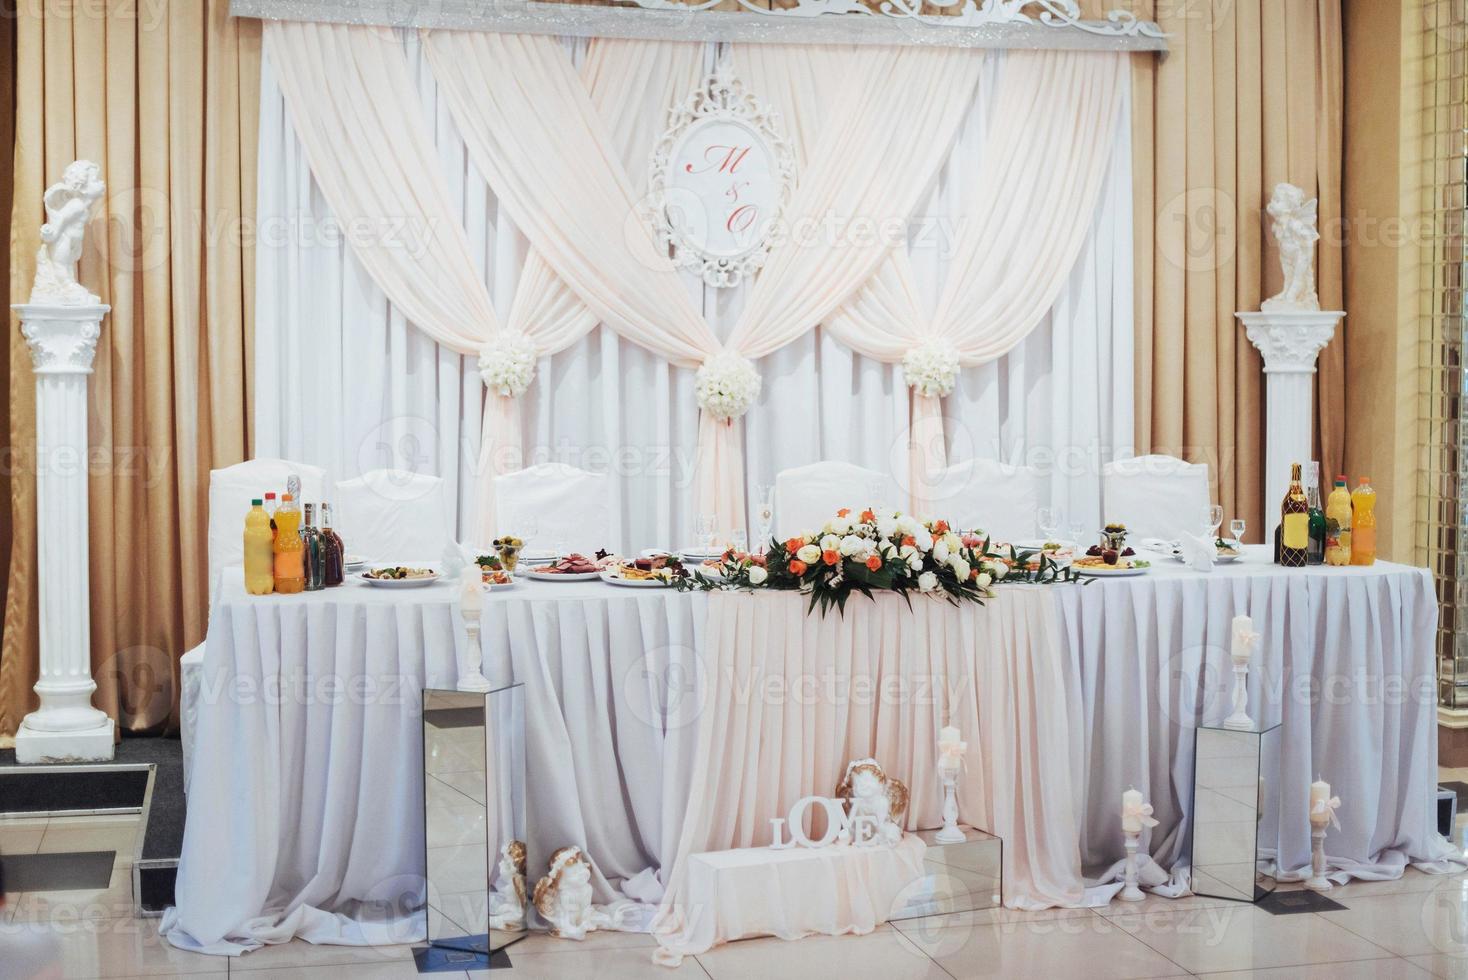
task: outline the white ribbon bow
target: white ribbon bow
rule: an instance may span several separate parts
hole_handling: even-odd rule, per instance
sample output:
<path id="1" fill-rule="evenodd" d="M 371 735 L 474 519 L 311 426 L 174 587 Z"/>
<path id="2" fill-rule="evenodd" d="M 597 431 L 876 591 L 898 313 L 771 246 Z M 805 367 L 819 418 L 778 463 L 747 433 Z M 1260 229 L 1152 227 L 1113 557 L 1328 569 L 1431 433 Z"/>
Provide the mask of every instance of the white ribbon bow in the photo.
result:
<path id="1" fill-rule="evenodd" d="M 1323 814 L 1328 815 L 1328 823 L 1339 831 L 1341 827 L 1335 812 L 1341 804 L 1340 797 L 1333 796 L 1327 800 L 1322 799 L 1315 802 L 1310 811 L 1312 823 L 1316 823 L 1315 816 Z"/>
<path id="2" fill-rule="evenodd" d="M 1143 826 L 1149 828 L 1157 826 L 1160 822 L 1151 816 L 1154 811 L 1151 804 L 1144 802 L 1140 804 L 1126 804 L 1123 809 L 1123 816 L 1127 818 L 1138 819 Z"/>
<path id="3" fill-rule="evenodd" d="M 966 768 L 965 754 L 967 746 L 967 741 L 939 743 L 939 767 Z"/>

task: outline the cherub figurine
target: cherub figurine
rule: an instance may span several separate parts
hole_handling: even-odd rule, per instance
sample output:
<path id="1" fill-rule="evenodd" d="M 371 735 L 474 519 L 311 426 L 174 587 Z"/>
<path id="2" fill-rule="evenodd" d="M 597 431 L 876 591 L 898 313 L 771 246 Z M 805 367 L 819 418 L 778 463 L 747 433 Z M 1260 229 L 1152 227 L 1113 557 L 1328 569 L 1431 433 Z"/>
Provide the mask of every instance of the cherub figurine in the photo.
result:
<path id="1" fill-rule="evenodd" d="M 526 848 L 524 842 L 512 839 L 501 848 L 498 866 L 498 877 L 491 895 L 490 928 L 508 931 L 522 931 L 526 925 Z"/>
<path id="2" fill-rule="evenodd" d="M 1264 301 L 1261 308 L 1267 312 L 1320 310 L 1314 279 L 1314 247 L 1320 236 L 1317 230 L 1317 199 L 1306 200 L 1304 190 L 1283 181 L 1275 186 L 1267 211 L 1274 220 L 1272 231 L 1279 246 L 1284 285 L 1280 293 Z"/>
<path id="3" fill-rule="evenodd" d="M 539 880 L 534 890 L 534 906 L 548 924 L 551 936 L 582 941 L 588 933 L 612 925 L 606 913 L 592 905 L 591 864 L 579 847 L 565 846 L 555 851 L 551 858 L 547 875 Z"/>
<path id="4" fill-rule="evenodd" d="M 900 819 L 907 809 L 909 797 L 908 788 L 900 781 L 887 775 L 874 758 L 850 761 L 844 778 L 835 791 L 835 797 L 846 800 L 846 808 L 852 818 L 869 817 L 876 823 L 876 840 L 889 845 L 898 843 L 902 836 Z"/>
<path id="5" fill-rule="evenodd" d="M 76 265 L 82 254 L 85 231 L 93 206 L 106 191 L 98 166 L 90 161 L 79 160 L 67 165 L 61 181 L 47 189 L 43 199 L 48 219 L 40 231 L 42 245 L 37 254 L 36 271 L 31 298 L 31 303 L 48 303 L 72 306 L 97 304 L 100 300 L 76 280 Z"/>

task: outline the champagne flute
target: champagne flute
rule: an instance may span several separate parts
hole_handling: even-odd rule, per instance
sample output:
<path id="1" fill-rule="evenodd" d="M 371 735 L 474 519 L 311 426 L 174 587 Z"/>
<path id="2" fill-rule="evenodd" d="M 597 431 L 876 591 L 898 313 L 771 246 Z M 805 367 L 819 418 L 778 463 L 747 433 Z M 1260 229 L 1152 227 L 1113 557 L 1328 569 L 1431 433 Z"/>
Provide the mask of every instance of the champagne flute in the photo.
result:
<path id="1" fill-rule="evenodd" d="M 1202 522 L 1206 532 L 1211 538 L 1216 538 L 1217 531 L 1223 521 L 1223 509 L 1221 505 L 1213 504 L 1204 507 L 1201 513 Z"/>
<path id="2" fill-rule="evenodd" d="M 712 553 L 715 540 L 715 532 L 716 516 L 711 514 L 701 514 L 696 518 L 695 529 L 696 545 L 706 554 Z"/>

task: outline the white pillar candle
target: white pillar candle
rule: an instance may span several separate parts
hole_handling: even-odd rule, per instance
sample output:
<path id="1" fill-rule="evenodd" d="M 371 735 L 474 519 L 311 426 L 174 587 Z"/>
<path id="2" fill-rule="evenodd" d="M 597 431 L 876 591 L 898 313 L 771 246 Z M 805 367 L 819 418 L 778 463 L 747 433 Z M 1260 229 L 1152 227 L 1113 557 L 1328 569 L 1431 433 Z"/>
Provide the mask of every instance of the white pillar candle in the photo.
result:
<path id="1" fill-rule="evenodd" d="M 1331 797 L 1331 785 L 1318 777 L 1310 786 L 1309 811 L 1309 818 L 1312 825 L 1319 826 L 1326 826 L 1330 820 L 1330 812 L 1329 801 Z"/>
<path id="2" fill-rule="evenodd" d="M 1235 664 L 1247 664 L 1251 655 L 1254 636 L 1251 617 L 1244 615 L 1238 615 L 1233 618 L 1231 628 L 1231 656 Z"/>
<path id="3" fill-rule="evenodd" d="M 460 590 L 459 599 L 461 611 L 466 614 L 477 614 L 482 610 L 483 602 L 482 571 L 478 565 L 472 565 L 463 569 L 460 574 Z"/>
<path id="4" fill-rule="evenodd" d="M 1122 800 L 1122 830 L 1127 833 L 1139 833 L 1143 830 L 1142 817 L 1143 795 L 1133 788 L 1123 792 Z"/>

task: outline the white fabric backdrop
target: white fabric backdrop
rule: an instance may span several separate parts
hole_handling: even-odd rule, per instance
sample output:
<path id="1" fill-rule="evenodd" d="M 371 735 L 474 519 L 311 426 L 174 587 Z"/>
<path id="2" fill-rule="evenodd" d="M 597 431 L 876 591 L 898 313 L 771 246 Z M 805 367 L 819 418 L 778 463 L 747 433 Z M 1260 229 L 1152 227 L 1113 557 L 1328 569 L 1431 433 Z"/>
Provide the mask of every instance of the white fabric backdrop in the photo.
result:
<path id="1" fill-rule="evenodd" d="M 315 462 L 339 480 L 379 466 L 415 468 L 445 476 L 461 536 L 471 525 L 483 390 L 474 361 L 439 346 L 417 331 L 386 301 L 340 238 L 364 230 L 336 224 L 314 184 L 267 58 L 262 70 L 256 352 L 257 453 Z M 1124 107 L 1097 214 L 1080 257 L 1046 322 L 1002 360 L 964 371 L 957 391 L 945 403 L 951 462 L 979 455 L 1054 466 L 1053 501 L 1089 526 L 1099 522 L 1099 462 L 1127 452 L 1132 428 L 1131 190 L 1128 111 Z M 698 422 L 692 375 L 600 327 L 570 349 L 543 360 L 522 412 L 527 459 L 556 458 L 589 469 L 612 469 L 622 548 L 687 541 L 692 528 L 691 486 Z M 781 469 L 824 458 L 843 459 L 894 474 L 894 500 L 906 490 L 908 401 L 900 367 L 862 358 L 819 330 L 758 362 L 765 381 L 760 403 L 744 418 L 748 500 Z M 523 237 L 503 216 L 468 157 L 414 37 L 403 38 L 443 170 L 500 317 L 505 318 L 527 247 Z M 960 196 L 976 171 L 1003 56 L 990 57 L 956 147 L 915 220 L 909 249 L 920 291 L 933 301 L 943 287 Z M 744 303 L 745 289 L 707 290 L 690 275 L 687 287 L 721 337 L 727 337 Z"/>

